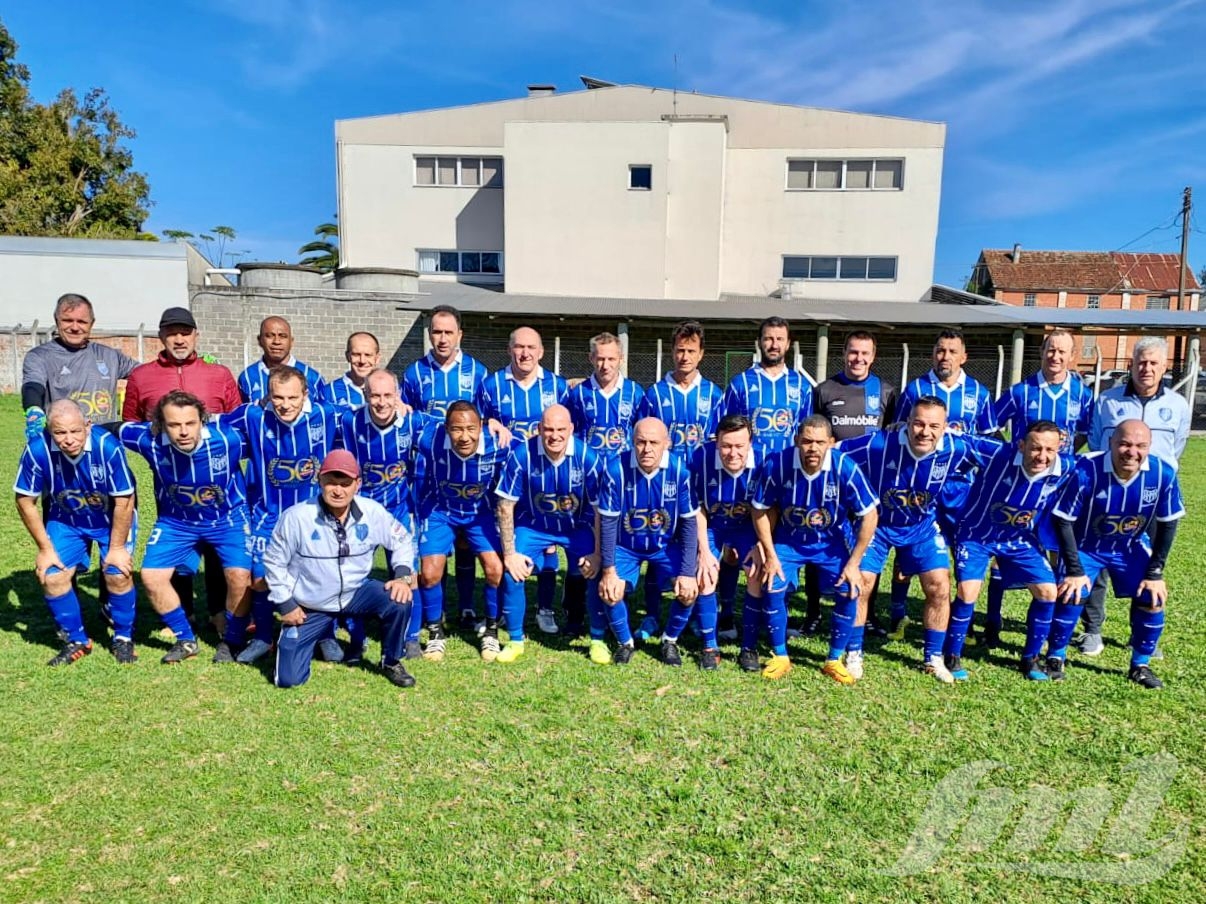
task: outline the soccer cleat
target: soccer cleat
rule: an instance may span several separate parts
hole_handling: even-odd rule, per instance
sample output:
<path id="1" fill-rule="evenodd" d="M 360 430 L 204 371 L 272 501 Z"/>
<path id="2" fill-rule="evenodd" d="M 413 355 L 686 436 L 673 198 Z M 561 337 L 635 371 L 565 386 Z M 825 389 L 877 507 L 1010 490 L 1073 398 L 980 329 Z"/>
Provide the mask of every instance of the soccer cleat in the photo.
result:
<path id="1" fill-rule="evenodd" d="M 488 663 L 498 659 L 500 652 L 500 645 L 496 634 L 487 633 L 481 638 L 480 647 L 480 652 L 482 660 Z"/>
<path id="2" fill-rule="evenodd" d="M 888 633 L 879 621 L 878 617 L 870 614 L 865 624 L 865 631 L 866 635 L 881 638 L 886 638 Z"/>
<path id="3" fill-rule="evenodd" d="M 661 643 L 661 659 L 664 664 L 674 667 L 682 667 L 682 659 L 676 642 L 672 640 L 663 639 Z"/>
<path id="4" fill-rule="evenodd" d="M 254 638 L 247 645 L 236 657 L 236 663 L 252 665 L 270 652 L 272 648 L 268 642 L 258 638 Z"/>
<path id="5" fill-rule="evenodd" d="M 444 660 L 445 656 L 445 641 L 443 637 L 431 637 L 428 641 L 422 653 L 422 658 L 428 661 L 439 662 Z"/>
<path id="6" fill-rule="evenodd" d="M 999 647 L 1001 643 L 1000 626 L 990 625 L 983 630 L 983 644 L 985 648 L 991 650 Z"/>
<path id="7" fill-rule="evenodd" d="M 791 661 L 787 656 L 773 655 L 762 670 L 762 677 L 771 680 L 779 680 L 785 677 L 793 668 Z"/>
<path id="8" fill-rule="evenodd" d="M 827 660 L 821 670 L 822 674 L 843 685 L 850 686 L 856 683 L 855 678 L 841 661 L 837 660 Z"/>
<path id="9" fill-rule="evenodd" d="M 811 638 L 817 636 L 821 629 L 821 618 L 819 614 L 815 616 L 810 616 L 805 618 L 802 628 L 802 633 L 804 637 Z"/>
<path id="10" fill-rule="evenodd" d="M 127 639 L 116 639 L 112 642 L 111 649 L 112 655 L 119 664 L 134 664 L 138 659 L 133 642 Z"/>
<path id="11" fill-rule="evenodd" d="M 905 633 L 911 622 L 908 616 L 903 616 L 892 623 L 887 635 L 888 639 L 894 641 L 903 641 L 905 638 Z"/>
<path id="12" fill-rule="evenodd" d="M 350 645 L 344 653 L 342 661 L 345 666 L 353 667 L 361 664 L 363 661 L 365 649 L 363 645 Z"/>
<path id="13" fill-rule="evenodd" d="M 738 664 L 741 669 L 746 672 L 757 672 L 761 670 L 761 664 L 757 652 L 749 648 L 743 648 L 740 652 L 738 658 Z"/>
<path id="14" fill-rule="evenodd" d="M 413 687 L 416 682 L 415 678 L 407 671 L 403 663 L 401 661 L 388 665 L 383 665 L 382 670 L 388 679 L 395 685 L 399 687 L 406 688 Z"/>
<path id="15" fill-rule="evenodd" d="M 1052 681 L 1063 681 L 1065 678 L 1065 660 L 1059 657 L 1054 656 L 1050 656 L 1046 658 L 1045 669 L 1048 679 Z"/>
<path id="16" fill-rule="evenodd" d="M 404 657 L 407 660 L 416 660 L 423 658 L 423 650 L 422 646 L 418 640 L 407 640 L 405 644 Z"/>
<path id="17" fill-rule="evenodd" d="M 537 613 L 537 627 L 542 633 L 554 635 L 558 633 L 558 627 L 554 611 L 550 609 L 539 609 Z"/>
<path id="18" fill-rule="evenodd" d="M 522 658 L 525 652 L 525 641 L 513 641 L 506 644 L 497 655 L 496 660 L 501 663 L 512 663 Z"/>
<path id="19" fill-rule="evenodd" d="M 956 681 L 965 681 L 969 680 L 969 671 L 964 665 L 961 656 L 956 656 L 953 655 L 944 657 L 944 663 L 946 667 Z"/>
<path id="20" fill-rule="evenodd" d="M 721 658 L 719 650 L 712 648 L 702 650 L 699 661 L 699 669 L 709 671 L 718 670 Z"/>
<path id="21" fill-rule="evenodd" d="M 1040 657 L 1034 656 L 1022 656 L 1020 663 L 1020 670 L 1027 679 L 1033 681 L 1048 681 L 1049 677 L 1046 672 Z"/>
<path id="22" fill-rule="evenodd" d="M 216 648 L 212 659 L 212 663 L 221 664 L 235 663 L 235 656 L 229 644 L 225 641 L 221 641 Z"/>
<path id="23" fill-rule="evenodd" d="M 604 640 L 592 639 L 590 643 L 589 656 L 591 662 L 600 665 L 607 665 L 613 662 L 612 654 Z"/>
<path id="24" fill-rule="evenodd" d="M 92 652 L 92 645 L 91 641 L 78 642 L 68 641 L 58 653 L 47 662 L 47 666 L 55 667 L 73 663 Z"/>
<path id="25" fill-rule="evenodd" d="M 1151 670 L 1147 665 L 1132 665 L 1128 673 L 1128 680 L 1140 685 L 1146 689 L 1160 689 L 1164 686 L 1162 682 Z"/>
<path id="26" fill-rule="evenodd" d="M 940 682 L 946 684 L 954 684 L 955 678 L 947 667 L 941 654 L 933 654 L 929 658 L 924 667 L 925 673 L 933 677 Z"/>
<path id="27" fill-rule="evenodd" d="M 648 615 L 643 619 L 639 628 L 634 636 L 636 640 L 643 642 L 649 642 L 655 640 L 660 633 L 660 625 L 656 616 Z"/>
<path id="28" fill-rule="evenodd" d="M 717 635 L 719 640 L 726 641 L 735 641 L 738 635 L 734 619 L 731 615 L 729 616 L 722 616 L 719 618 Z"/>
<path id="29" fill-rule="evenodd" d="M 628 644 L 620 644 L 613 655 L 613 661 L 618 665 L 627 665 L 632 659 L 635 652 L 634 644 L 630 643 Z"/>
<path id="30" fill-rule="evenodd" d="M 477 618 L 475 610 L 468 608 L 463 608 L 460 613 L 459 624 L 460 629 L 464 631 L 469 631 L 476 630 Z"/>
<path id="31" fill-rule="evenodd" d="M 864 677 L 864 659 L 862 650 L 848 651 L 845 655 L 845 660 L 844 664 L 847 672 L 857 681 Z"/>
<path id="32" fill-rule="evenodd" d="M 343 650 L 338 641 L 334 638 L 329 637 L 317 642 L 318 649 L 324 661 L 337 663 L 343 661 L 344 655 Z"/>
<path id="33" fill-rule="evenodd" d="M 1079 652 L 1085 656 L 1099 656 L 1104 650 L 1104 646 L 1101 634 L 1094 634 L 1086 633 L 1081 636 L 1079 643 Z"/>
<path id="34" fill-rule="evenodd" d="M 175 643 L 161 659 L 161 663 L 166 664 L 177 664 L 182 662 L 186 659 L 194 657 L 198 654 L 199 648 L 196 640 L 177 640 Z"/>

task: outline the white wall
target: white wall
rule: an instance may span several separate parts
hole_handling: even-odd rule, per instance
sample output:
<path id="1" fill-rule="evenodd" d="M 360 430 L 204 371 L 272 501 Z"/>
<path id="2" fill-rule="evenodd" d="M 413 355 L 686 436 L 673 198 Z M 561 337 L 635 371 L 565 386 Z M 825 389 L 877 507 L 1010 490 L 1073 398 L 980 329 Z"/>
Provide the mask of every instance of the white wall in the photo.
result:
<path id="1" fill-rule="evenodd" d="M 716 299 L 720 293 L 726 169 L 726 130 L 723 122 L 670 122 L 668 129 L 669 159 L 665 256 L 667 273 L 664 297 L 686 299 Z"/>

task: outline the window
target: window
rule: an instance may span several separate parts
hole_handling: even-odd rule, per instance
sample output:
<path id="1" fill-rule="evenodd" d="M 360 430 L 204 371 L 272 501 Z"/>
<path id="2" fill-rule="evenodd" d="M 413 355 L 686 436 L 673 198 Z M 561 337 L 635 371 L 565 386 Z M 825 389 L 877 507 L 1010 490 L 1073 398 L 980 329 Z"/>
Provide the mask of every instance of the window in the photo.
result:
<path id="1" fill-rule="evenodd" d="M 642 164 L 629 165 L 629 190 L 651 190 L 652 186 L 652 165 Z"/>
<path id="2" fill-rule="evenodd" d="M 782 276 L 786 279 L 873 281 L 895 281 L 897 269 L 897 257 L 840 256 L 807 256 L 785 255 L 783 259 Z"/>
<path id="3" fill-rule="evenodd" d="M 424 186 L 446 186 L 502 188 L 502 158 L 494 157 L 455 157 L 417 156 L 415 160 L 415 185 Z"/>
<path id="4" fill-rule="evenodd" d="M 786 186 L 787 190 L 898 190 L 902 188 L 903 159 L 788 159 Z"/>
<path id="5" fill-rule="evenodd" d="M 503 253 L 498 251 L 458 251 L 421 249 L 417 251 L 418 271 L 425 274 L 435 273 L 497 276 L 503 273 Z"/>
<path id="6" fill-rule="evenodd" d="M 1170 310 L 1170 298 L 1165 296 L 1146 296 L 1146 310 Z"/>
<path id="7" fill-rule="evenodd" d="M 1023 304 L 1026 307 L 1035 307 L 1037 302 L 1035 293 L 1024 293 Z"/>
<path id="8" fill-rule="evenodd" d="M 1100 308 L 1100 295 L 1088 295 L 1086 307 L 1091 310 L 1096 310 Z"/>

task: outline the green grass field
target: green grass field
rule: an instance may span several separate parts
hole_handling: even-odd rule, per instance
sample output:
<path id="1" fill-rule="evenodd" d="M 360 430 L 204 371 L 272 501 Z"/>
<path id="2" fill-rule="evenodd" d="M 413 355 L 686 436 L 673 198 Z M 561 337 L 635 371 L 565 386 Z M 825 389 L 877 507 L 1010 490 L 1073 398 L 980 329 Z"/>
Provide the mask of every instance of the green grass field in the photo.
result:
<path id="1" fill-rule="evenodd" d="M 642 652 L 628 669 L 591 666 L 584 645 L 534 640 L 515 666 L 484 665 L 470 643 L 455 640 L 446 663 L 413 663 L 419 686 L 400 692 L 374 670 L 318 663 L 308 686 L 276 691 L 266 669 L 211 665 L 212 634 L 199 657 L 176 668 L 161 666 L 150 606 L 140 601 L 139 664 L 119 668 L 99 641 L 94 655 L 61 670 L 44 666 L 56 648 L 53 626 L 32 573 L 33 547 L 12 509 L 0 528 L 0 901 L 834 901 L 1206 901 L 1204 744 L 1206 701 L 1205 555 L 1206 441 L 1192 440 L 1182 471 L 1190 514 L 1168 567 L 1172 597 L 1159 672 L 1167 690 L 1148 693 L 1124 681 L 1127 626 L 1124 608 L 1112 604 L 1105 655 L 1090 661 L 1073 658 L 1063 685 L 1027 684 L 1015 670 L 1026 600 L 1012 592 L 1006 603 L 1006 646 L 988 658 L 971 649 L 972 681 L 943 687 L 920 673 L 919 634 L 902 643 L 870 643 L 867 678 L 853 689 L 821 677 L 822 640 L 792 641 L 796 670 L 780 684 L 738 672 L 730 645 L 719 673 L 669 669 Z M 1085 835 L 1064 816 L 984 808 L 943 847 L 944 829 L 936 827 L 937 858 L 915 875 L 889 876 L 940 784 L 953 770 L 988 759 L 1001 765 L 950 810 L 956 817 L 991 799 L 1051 792 L 1086 799 L 1091 788 L 1109 807 L 1101 833 Z M 1162 752 L 1176 759 L 1165 795 L 1137 812 L 1123 807 L 1137 780 L 1129 764 Z M 0 470 L 10 487 L 23 441 L 16 399 L 1 398 Z M 95 574 L 83 580 L 86 617 L 95 639 L 106 638 L 95 611 Z M 1166 872 L 1144 859 L 1171 832 Z M 142 493 L 144 533 L 152 518 L 150 492 Z M 1131 867 L 1145 884 L 1118 885 Z"/>

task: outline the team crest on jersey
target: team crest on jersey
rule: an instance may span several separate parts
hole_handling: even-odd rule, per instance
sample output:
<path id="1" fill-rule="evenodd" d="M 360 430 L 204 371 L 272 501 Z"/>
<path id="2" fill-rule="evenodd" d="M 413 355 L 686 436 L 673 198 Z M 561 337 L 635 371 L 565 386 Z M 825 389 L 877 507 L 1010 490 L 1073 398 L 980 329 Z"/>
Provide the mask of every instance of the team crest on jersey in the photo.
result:
<path id="1" fill-rule="evenodd" d="M 620 418 L 625 419 L 630 417 L 632 413 L 632 406 L 630 401 L 626 400 L 621 400 L 618 407 L 618 413 Z"/>
<path id="2" fill-rule="evenodd" d="M 569 473 L 571 487 L 578 487 L 582 485 L 583 479 L 583 473 L 581 468 L 571 465 Z"/>
<path id="3" fill-rule="evenodd" d="M 1167 422 L 1171 421 L 1173 413 L 1171 409 L 1166 407 L 1161 407 L 1158 411 L 1159 416 L 1162 421 Z"/>
<path id="4" fill-rule="evenodd" d="M 709 415 L 711 407 L 711 399 L 707 397 L 702 396 L 698 399 L 697 406 L 697 412 L 700 417 L 706 417 Z"/>
<path id="5" fill-rule="evenodd" d="M 101 483 L 105 480 L 106 474 L 105 468 L 103 464 L 95 463 L 91 467 L 91 476 L 93 481 L 97 483 Z"/>
<path id="6" fill-rule="evenodd" d="M 1153 504 L 1157 501 L 1158 495 L 1158 487 L 1146 487 L 1142 493 L 1142 504 L 1147 505 Z"/>
<path id="7" fill-rule="evenodd" d="M 787 399 L 790 404 L 799 404 L 801 396 L 800 386 L 790 385 L 787 388 Z"/>
<path id="8" fill-rule="evenodd" d="M 322 422 L 316 422 L 310 424 L 308 427 L 309 436 L 311 443 L 317 443 L 322 439 L 324 431 Z"/>
<path id="9" fill-rule="evenodd" d="M 942 463 L 933 469 L 930 476 L 930 482 L 939 482 L 946 479 L 948 471 L 949 463 Z"/>
<path id="10" fill-rule="evenodd" d="M 677 498 L 677 493 L 678 489 L 677 484 L 668 481 L 663 487 L 663 498 L 667 500 L 673 500 Z"/>
<path id="11" fill-rule="evenodd" d="M 227 454 L 218 455 L 212 456 L 210 460 L 210 470 L 215 473 L 228 471 L 229 466 Z"/>
<path id="12" fill-rule="evenodd" d="M 98 371 L 102 376 L 107 377 L 109 376 L 109 369 L 106 362 L 97 360 L 97 367 Z"/>
<path id="13" fill-rule="evenodd" d="M 1068 406 L 1068 414 L 1070 418 L 1075 418 L 1079 417 L 1081 410 L 1081 405 L 1076 402 L 1070 402 Z"/>
<path id="14" fill-rule="evenodd" d="M 965 414 L 971 414 L 975 412 L 977 408 L 977 398 L 973 395 L 968 395 L 963 398 L 962 407 Z"/>
<path id="15" fill-rule="evenodd" d="M 542 407 L 547 408 L 557 403 L 555 393 L 547 391 L 541 392 Z"/>
<path id="16" fill-rule="evenodd" d="M 823 495 L 824 500 L 827 502 L 836 500 L 838 496 L 838 489 L 836 485 L 830 484 L 827 483 L 824 488 Z"/>
<path id="17" fill-rule="evenodd" d="M 877 413 L 880 405 L 880 397 L 876 394 L 869 394 L 865 396 L 865 407 L 866 413 L 871 414 Z"/>
<path id="18" fill-rule="evenodd" d="M 459 377 L 459 384 L 461 392 L 471 392 L 473 389 L 473 375 L 470 373 L 462 373 Z"/>
<path id="19" fill-rule="evenodd" d="M 369 525 L 362 522 L 356 524 L 354 530 L 355 535 L 358 540 L 363 542 L 363 541 L 367 540 L 369 532 Z"/>

